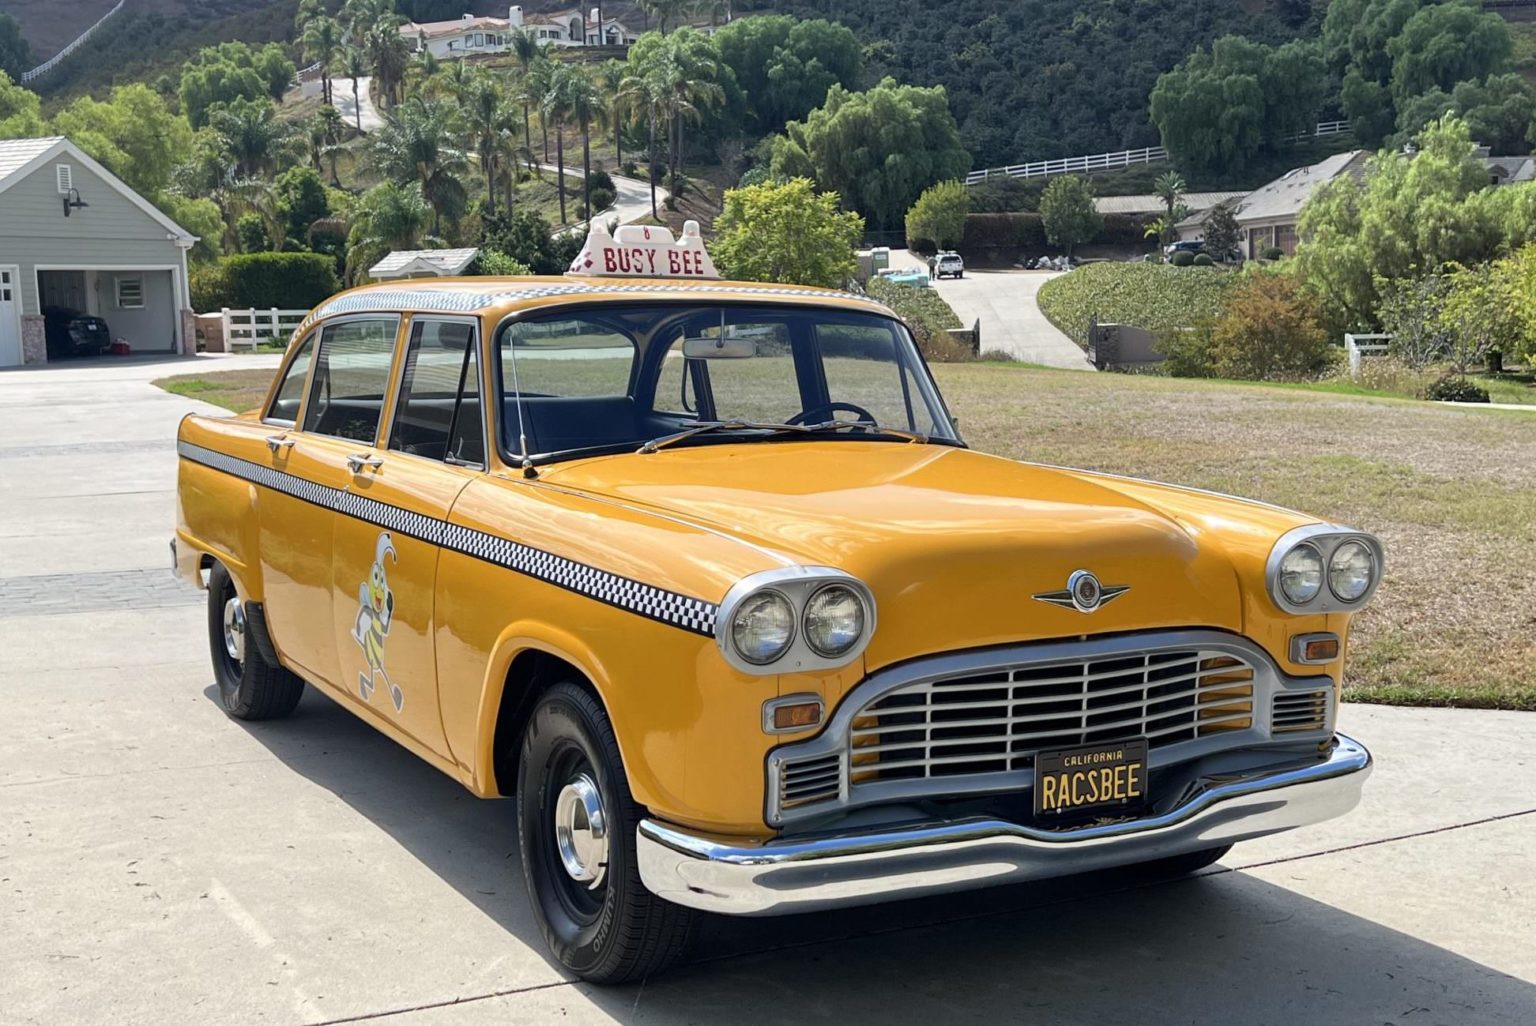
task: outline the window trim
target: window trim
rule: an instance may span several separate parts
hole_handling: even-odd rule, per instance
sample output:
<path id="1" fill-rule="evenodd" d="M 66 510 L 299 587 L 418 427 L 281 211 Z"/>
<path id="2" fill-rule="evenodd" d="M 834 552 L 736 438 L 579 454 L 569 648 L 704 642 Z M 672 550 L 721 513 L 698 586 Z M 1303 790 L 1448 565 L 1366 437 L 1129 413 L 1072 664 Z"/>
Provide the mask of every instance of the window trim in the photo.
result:
<path id="1" fill-rule="evenodd" d="M 312 356 L 305 373 L 297 416 L 294 420 L 272 417 L 272 411 L 292 363 L 306 342 L 315 339 L 315 346 L 318 350 L 318 337 L 326 322 L 315 325 L 295 343 L 290 345 L 276 374 L 263 410 L 262 423 L 295 430 L 302 421 L 305 407 L 308 401 L 310 385 L 316 361 Z"/>
<path id="2" fill-rule="evenodd" d="M 321 333 L 306 383 L 306 391 L 300 411 L 300 418 L 295 425 L 296 429 L 308 437 L 336 440 L 377 449 L 382 426 L 393 421 L 393 405 L 390 399 L 398 386 L 401 325 L 406 321 L 400 312 L 375 311 L 371 312 L 355 312 L 331 318 L 314 327 Z M 304 428 L 313 396 L 320 359 L 320 349 L 323 344 L 325 330 L 348 323 L 373 320 L 394 320 L 394 338 L 389 350 L 389 367 L 381 400 L 380 418 L 370 441 L 329 434 Z"/>
<path id="3" fill-rule="evenodd" d="M 423 312 L 411 314 L 396 360 L 398 364 L 388 427 L 382 436 L 384 453 L 409 457 L 432 465 L 482 471 L 489 470 L 491 446 L 486 434 L 487 396 L 482 343 L 481 319 L 474 316 L 441 314 Z M 404 396 L 406 360 L 416 324 L 427 321 L 442 323 L 458 323 L 470 325 L 475 336 L 469 349 L 475 353 L 476 377 L 482 406 L 480 422 L 482 448 L 485 458 L 481 463 L 455 462 L 433 459 L 392 447 L 393 434 Z M 458 396 L 462 401 L 462 390 Z"/>

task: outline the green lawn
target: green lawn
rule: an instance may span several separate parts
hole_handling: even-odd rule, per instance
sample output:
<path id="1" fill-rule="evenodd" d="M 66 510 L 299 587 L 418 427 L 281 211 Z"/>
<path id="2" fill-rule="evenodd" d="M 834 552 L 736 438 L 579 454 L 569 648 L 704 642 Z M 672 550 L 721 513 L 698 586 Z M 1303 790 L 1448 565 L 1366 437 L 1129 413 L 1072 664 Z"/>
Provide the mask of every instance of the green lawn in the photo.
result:
<path id="1" fill-rule="evenodd" d="M 1057 371 L 1006 364 L 936 364 L 934 371 L 968 442 L 977 448 L 1024 460 L 1101 470 L 1253 497 L 1375 532 L 1387 546 L 1387 579 L 1374 605 L 1355 620 L 1346 691 L 1356 701 L 1536 710 L 1536 417 L 1520 411 L 1476 410 L 1402 399 L 1355 395 L 1336 389 Z M 272 372 L 234 371 L 175 377 L 155 382 L 168 390 L 239 411 L 260 404 Z"/>

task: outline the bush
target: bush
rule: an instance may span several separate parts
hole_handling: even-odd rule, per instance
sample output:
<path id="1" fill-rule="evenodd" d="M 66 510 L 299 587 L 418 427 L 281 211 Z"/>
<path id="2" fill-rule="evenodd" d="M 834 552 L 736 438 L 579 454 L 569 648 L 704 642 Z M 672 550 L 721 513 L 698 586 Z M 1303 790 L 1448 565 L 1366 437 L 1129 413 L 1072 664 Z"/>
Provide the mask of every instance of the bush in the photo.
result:
<path id="1" fill-rule="evenodd" d="M 333 257 L 317 253 L 258 253 L 233 256 L 200 268 L 192 275 L 190 284 L 194 309 L 207 313 L 226 307 L 238 309 L 310 309 L 341 289 Z"/>
<path id="2" fill-rule="evenodd" d="M 524 263 L 502 252 L 492 249 L 482 249 L 466 274 L 473 276 L 494 276 L 501 277 L 524 276 L 532 274 L 531 269 Z"/>
<path id="3" fill-rule="evenodd" d="M 908 324 L 923 356 L 931 362 L 961 362 L 975 358 L 969 348 L 951 338 L 946 329 L 963 327 L 961 320 L 936 291 L 930 288 L 892 282 L 885 278 L 877 276 L 868 281 L 867 290 L 872 297 L 888 306 Z"/>
<path id="4" fill-rule="evenodd" d="M 1036 213 L 967 214 L 959 251 L 967 259 L 974 257 L 979 259 L 1008 254 L 1023 250 L 1038 251 L 1047 245 L 1042 218 Z"/>
<path id="5" fill-rule="evenodd" d="M 1248 380 L 1294 380 L 1315 378 L 1330 367 L 1339 355 L 1329 344 L 1314 303 L 1294 276 L 1269 270 L 1245 275 L 1227 297 L 1223 311 L 1211 326 L 1211 365 L 1218 376 Z"/>
<path id="6" fill-rule="evenodd" d="M 1470 380 L 1453 373 L 1445 375 L 1428 387 L 1423 398 L 1434 401 L 1480 403 L 1490 403 L 1490 395 L 1488 391 Z"/>
<path id="7" fill-rule="evenodd" d="M 1146 228 L 1150 221 L 1146 216 L 1135 214 L 1104 214 L 1103 219 L 1103 227 L 1099 233 L 1092 241 L 1097 244 L 1135 247 L 1139 249 L 1146 244 Z"/>
<path id="8" fill-rule="evenodd" d="M 1169 256 L 1168 262 L 1171 266 L 1181 268 L 1193 266 L 1195 263 L 1195 254 L 1189 252 L 1185 250 L 1178 250 Z"/>
<path id="9" fill-rule="evenodd" d="M 616 187 L 612 177 L 605 169 L 596 169 L 585 179 L 593 190 L 605 189 L 616 194 Z"/>
<path id="10" fill-rule="evenodd" d="M 623 163 L 621 170 L 624 176 L 630 178 L 637 178 L 639 170 L 637 163 L 632 159 Z"/>
<path id="11" fill-rule="evenodd" d="M 1283 259 L 1285 255 L 1284 251 L 1278 247 L 1271 246 L 1262 251 L 1261 255 L 1263 260 L 1276 261 Z"/>
<path id="12" fill-rule="evenodd" d="M 271 249 L 271 242 L 266 223 L 257 213 L 246 213 L 238 217 L 235 227 L 241 250 L 245 253 L 259 253 Z"/>
<path id="13" fill-rule="evenodd" d="M 966 186 L 958 180 L 936 183 L 925 191 L 906 214 L 905 229 L 910 249 L 914 240 L 930 241 L 939 249 L 950 249 L 961 242 L 969 209 L 969 199 Z"/>
<path id="14" fill-rule="evenodd" d="M 1215 269 L 1193 268 L 1181 270 L 1162 264 L 1105 262 L 1086 265 L 1043 284 L 1039 291 L 1039 305 L 1052 324 L 1086 348 L 1089 319 L 1096 313 L 1101 322 L 1139 326 L 1160 337 L 1174 330 L 1196 326 L 1212 320 L 1221 312 L 1225 295 L 1239 276 Z"/>
<path id="15" fill-rule="evenodd" d="M 1193 266 L 1206 267 L 1214 267 L 1216 262 L 1208 253 L 1200 252 L 1202 253 L 1195 254 L 1192 263 Z"/>
<path id="16" fill-rule="evenodd" d="M 1164 356 L 1164 361 L 1156 367 L 1161 372 L 1173 377 L 1190 378 L 1201 378 L 1214 376 L 1211 325 L 1206 324 L 1191 328 L 1171 330 L 1159 335 L 1156 342 L 1156 350 Z"/>
<path id="17" fill-rule="evenodd" d="M 601 187 L 594 184 L 590 194 L 592 211 L 588 213 L 589 217 L 596 213 L 600 213 L 612 207 L 617 197 L 615 189 Z"/>

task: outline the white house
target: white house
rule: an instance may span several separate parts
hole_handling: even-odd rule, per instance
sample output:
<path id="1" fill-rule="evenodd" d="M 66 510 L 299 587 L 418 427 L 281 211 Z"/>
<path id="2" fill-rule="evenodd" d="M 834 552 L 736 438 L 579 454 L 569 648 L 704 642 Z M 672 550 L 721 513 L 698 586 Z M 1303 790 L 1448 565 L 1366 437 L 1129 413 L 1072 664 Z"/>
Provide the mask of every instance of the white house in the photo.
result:
<path id="1" fill-rule="evenodd" d="M 198 240 L 64 137 L 0 141 L 0 367 L 47 362 L 44 308 L 57 307 L 103 318 L 112 337 L 129 343 L 133 352 L 190 352 L 195 336 L 189 304 L 187 252 Z"/>
<path id="2" fill-rule="evenodd" d="M 368 276 L 375 280 L 391 280 L 436 277 L 450 277 L 462 275 L 474 261 L 480 252 L 478 248 L 408 251 L 392 251 L 369 269 Z"/>
<path id="3" fill-rule="evenodd" d="M 409 22 L 400 26 L 400 34 L 410 41 L 416 52 L 430 52 L 439 59 L 505 52 L 511 48 L 513 30 L 526 29 L 542 44 L 563 47 L 594 45 L 622 46 L 632 44 L 640 35 L 622 20 L 604 15 L 600 32 L 597 19 L 601 8 L 593 7 L 585 13 L 579 8 L 547 14 L 525 14 L 521 6 L 509 7 L 508 18 L 466 15 L 456 20 L 424 23 Z"/>

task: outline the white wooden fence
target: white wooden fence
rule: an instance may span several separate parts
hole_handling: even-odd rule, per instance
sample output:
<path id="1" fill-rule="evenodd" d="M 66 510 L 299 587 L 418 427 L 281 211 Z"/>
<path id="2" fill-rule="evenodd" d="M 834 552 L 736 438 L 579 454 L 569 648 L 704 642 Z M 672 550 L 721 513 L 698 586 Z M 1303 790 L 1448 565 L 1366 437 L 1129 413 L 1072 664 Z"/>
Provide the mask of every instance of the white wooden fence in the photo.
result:
<path id="1" fill-rule="evenodd" d="M 59 52 L 42 64 L 20 75 L 20 84 L 27 84 L 49 73 L 63 61 L 91 38 L 98 29 L 121 10 L 127 0 L 119 0 L 119 2 Z"/>
<path id="2" fill-rule="evenodd" d="M 1385 354 L 1390 348 L 1391 334 L 1357 334 L 1345 333 L 1344 338 L 1344 347 L 1348 357 L 1349 371 L 1352 377 L 1359 375 L 1362 357 Z"/>
<path id="3" fill-rule="evenodd" d="M 1138 164 L 1161 162 L 1168 159 L 1168 152 L 1161 146 L 1099 154 L 1032 162 L 970 172 L 965 179 L 965 185 L 975 185 L 993 177 L 1031 178 L 1070 174 L 1086 174 L 1116 170 Z M 1313 137 L 1339 134 L 1350 131 L 1350 123 L 1346 121 L 1319 122 L 1312 133 L 1303 132 L 1293 138 L 1298 141 Z"/>
<path id="4" fill-rule="evenodd" d="M 239 347 L 247 347 L 254 351 L 261 343 L 273 343 L 286 344 L 299 324 L 307 317 L 309 311 L 272 308 L 267 310 L 222 308 L 221 313 L 223 335 L 227 349 L 232 353 Z"/>

